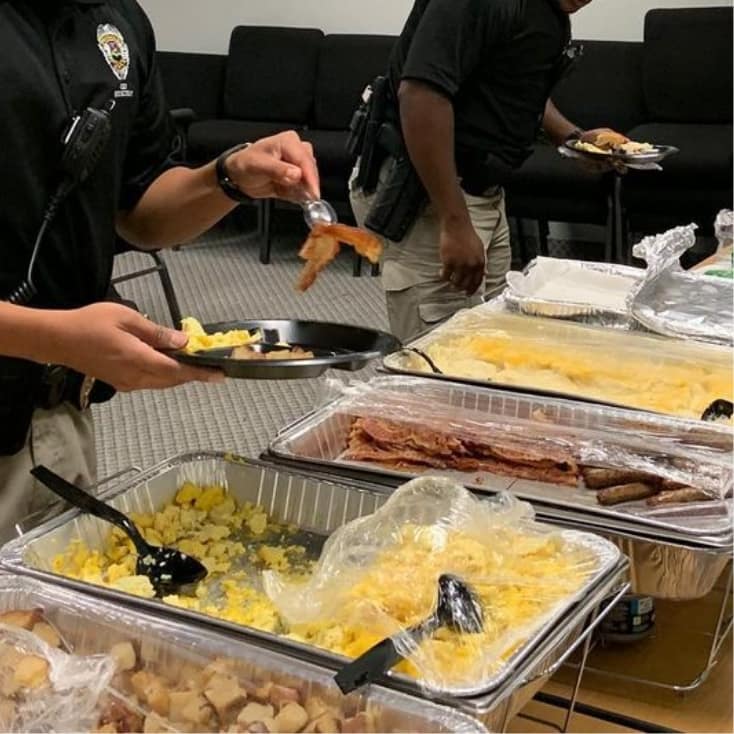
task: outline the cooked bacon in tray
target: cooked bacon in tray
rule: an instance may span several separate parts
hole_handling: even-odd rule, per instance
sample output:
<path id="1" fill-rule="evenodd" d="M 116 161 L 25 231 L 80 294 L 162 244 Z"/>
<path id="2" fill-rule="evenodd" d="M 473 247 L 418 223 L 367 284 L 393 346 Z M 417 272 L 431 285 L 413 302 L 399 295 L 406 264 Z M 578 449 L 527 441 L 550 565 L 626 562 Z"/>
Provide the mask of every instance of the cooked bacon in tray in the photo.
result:
<path id="1" fill-rule="evenodd" d="M 340 250 L 340 243 L 348 244 L 354 247 L 358 254 L 367 259 L 374 264 L 378 262 L 382 252 L 382 244 L 376 236 L 364 230 L 341 224 L 315 224 L 298 255 L 307 262 L 297 282 L 297 289 L 303 292 L 312 286 L 318 276 L 336 257 Z"/>
<path id="2" fill-rule="evenodd" d="M 446 434 L 386 420 L 371 418 L 357 418 L 352 425 L 348 446 L 342 457 L 347 460 L 378 463 L 400 469 L 422 471 L 428 468 L 453 470 L 469 472 L 486 472 L 501 475 L 573 486 L 577 484 L 578 468 L 572 456 L 563 454 L 561 450 L 528 449 L 496 444 L 490 441 L 467 440 Z"/>

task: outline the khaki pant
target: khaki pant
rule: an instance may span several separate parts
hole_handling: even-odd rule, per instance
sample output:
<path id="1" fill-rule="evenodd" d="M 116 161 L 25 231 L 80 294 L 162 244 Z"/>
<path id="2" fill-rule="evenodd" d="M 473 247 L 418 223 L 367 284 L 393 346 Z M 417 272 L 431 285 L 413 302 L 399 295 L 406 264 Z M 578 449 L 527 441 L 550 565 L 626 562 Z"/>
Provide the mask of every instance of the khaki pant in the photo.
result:
<path id="1" fill-rule="evenodd" d="M 89 410 L 82 412 L 66 403 L 52 410 L 36 410 L 25 447 L 14 456 L 0 457 L 0 543 L 4 543 L 16 536 L 15 523 L 21 523 L 25 532 L 30 528 L 25 519 L 32 515 L 32 525 L 38 524 L 52 514 L 62 500 L 35 481 L 29 471 L 41 463 L 68 480 L 82 487 L 88 487 L 96 481 L 96 460 L 92 416 Z"/>
<path id="2" fill-rule="evenodd" d="M 505 211 L 504 191 L 500 188 L 491 195 L 478 197 L 464 194 L 474 230 L 486 246 L 485 279 L 478 292 L 471 296 L 440 279 L 441 265 L 439 253 L 439 224 L 433 207 L 429 205 L 401 243 L 385 241 L 382 268 L 382 280 L 386 295 L 388 316 L 392 333 L 405 343 L 451 316 L 459 310 L 479 305 L 484 299 L 498 295 L 505 288 L 505 277 L 511 266 L 511 249 L 509 228 Z M 363 225 L 375 195 L 366 196 L 350 183 L 350 198 L 354 214 L 359 224 Z"/>

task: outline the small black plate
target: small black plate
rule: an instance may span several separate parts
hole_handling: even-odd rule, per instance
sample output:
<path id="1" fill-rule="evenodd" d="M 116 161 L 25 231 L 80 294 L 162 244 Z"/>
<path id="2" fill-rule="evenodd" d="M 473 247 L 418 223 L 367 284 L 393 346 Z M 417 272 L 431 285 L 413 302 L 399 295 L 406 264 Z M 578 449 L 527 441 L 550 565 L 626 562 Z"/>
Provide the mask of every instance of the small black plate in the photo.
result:
<path id="1" fill-rule="evenodd" d="M 354 371 L 361 369 L 371 361 L 401 348 L 400 342 L 393 336 L 385 332 L 349 325 L 324 322 L 291 320 L 250 320 L 203 325 L 206 333 L 225 332 L 235 330 L 261 331 L 263 337 L 261 342 L 250 346 L 256 351 L 269 352 L 298 347 L 314 353 L 314 359 L 259 360 L 255 359 L 243 360 L 232 358 L 233 348 L 212 349 L 193 354 L 175 352 L 171 355 L 182 363 L 195 366 L 221 369 L 229 378 L 240 379 L 281 380 L 315 378 L 330 369 Z M 288 347 L 278 346 L 286 343 Z"/>

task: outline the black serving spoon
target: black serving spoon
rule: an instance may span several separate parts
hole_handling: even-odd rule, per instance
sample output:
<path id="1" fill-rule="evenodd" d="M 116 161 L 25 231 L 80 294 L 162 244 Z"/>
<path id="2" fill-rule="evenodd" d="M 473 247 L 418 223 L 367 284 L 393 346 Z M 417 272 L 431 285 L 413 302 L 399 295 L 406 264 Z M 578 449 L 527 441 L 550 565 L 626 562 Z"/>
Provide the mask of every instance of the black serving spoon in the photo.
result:
<path id="1" fill-rule="evenodd" d="M 484 629 L 484 619 L 481 605 L 474 591 L 458 577 L 445 573 L 439 579 L 436 609 L 431 616 L 422 622 L 406 630 L 416 644 L 442 627 L 446 627 L 457 632 L 468 634 L 477 634 Z M 381 677 L 402 659 L 403 655 L 397 649 L 394 638 L 390 637 L 378 643 L 353 661 L 344 666 L 335 676 L 335 681 L 342 692 L 346 695 Z"/>
<path id="2" fill-rule="evenodd" d="M 734 412 L 734 406 L 730 400 L 720 399 L 713 402 L 704 412 L 702 416 L 702 421 L 714 422 L 722 419 L 731 419 Z"/>
<path id="3" fill-rule="evenodd" d="M 31 474 L 50 490 L 71 504 L 85 512 L 113 524 L 123 530 L 134 543 L 138 556 L 136 566 L 136 574 L 148 577 L 158 596 L 163 596 L 174 593 L 184 586 L 198 582 L 207 575 L 207 569 L 201 562 L 175 549 L 151 545 L 143 537 L 135 525 L 126 515 L 65 480 L 44 466 L 39 466 L 31 470 Z"/>

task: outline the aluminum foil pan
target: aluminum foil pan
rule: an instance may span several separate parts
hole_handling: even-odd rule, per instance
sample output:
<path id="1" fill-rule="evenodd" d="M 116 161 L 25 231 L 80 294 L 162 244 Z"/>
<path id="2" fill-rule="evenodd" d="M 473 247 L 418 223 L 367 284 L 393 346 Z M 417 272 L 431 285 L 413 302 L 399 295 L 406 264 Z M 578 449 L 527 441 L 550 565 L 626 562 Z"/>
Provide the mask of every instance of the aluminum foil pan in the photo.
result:
<path id="1" fill-rule="evenodd" d="M 507 308 L 528 315 L 562 319 L 614 328 L 630 328 L 632 321 L 626 301 L 634 285 L 644 275 L 639 269 L 620 265 L 542 257 L 538 257 L 529 264 L 522 273 L 510 272 L 507 276 L 508 286 L 502 295 Z"/>
<path id="2" fill-rule="evenodd" d="M 186 664 L 204 667 L 219 657 L 236 661 L 238 671 L 261 684 L 268 682 L 297 687 L 307 695 L 319 695 L 336 713 L 370 711 L 379 731 L 408 732 L 416 731 L 481 733 L 487 731 L 477 721 L 455 710 L 378 686 L 372 686 L 365 692 L 344 697 L 333 682 L 333 672 L 313 664 L 293 659 L 200 627 L 196 629 L 171 619 L 152 616 L 96 598 L 24 577 L 0 576 L 0 612 L 22 609 L 42 609 L 45 617 L 59 633 L 68 649 L 75 654 L 86 655 L 104 654 L 117 642 L 132 642 L 148 671 L 166 673 Z"/>
<path id="3" fill-rule="evenodd" d="M 653 471 L 646 463 L 653 456 L 698 456 L 698 472 L 703 473 L 707 460 L 720 465 L 731 490 L 730 458 L 733 438 L 730 431 L 723 427 L 588 404 L 423 379 L 384 376 L 370 380 L 359 395 L 345 394 L 285 429 L 270 443 L 269 454 L 277 460 L 308 466 L 333 475 L 352 476 L 367 481 L 384 481 L 394 486 L 416 475 L 412 470 L 372 463 L 351 461 L 343 458 L 353 420 L 369 411 L 370 417 L 396 420 L 397 415 L 411 413 L 418 405 L 433 406 L 432 412 L 450 413 L 452 423 L 476 426 L 476 430 L 504 430 L 507 426 L 528 436 L 537 436 L 537 441 L 575 447 L 580 455 L 588 450 L 605 467 Z M 598 503 L 593 491 L 543 482 L 519 479 L 482 472 L 431 471 L 426 473 L 446 475 L 478 492 L 490 494 L 508 490 L 521 499 L 532 502 L 536 509 L 552 519 L 554 509 L 578 511 L 591 520 L 623 522 L 639 532 L 655 533 L 658 538 L 677 542 L 682 539 L 703 547 L 732 548 L 732 499 L 650 509 L 641 501 L 606 508 Z M 429 407 L 425 422 L 431 419 Z"/>
<path id="4" fill-rule="evenodd" d="M 226 482 L 230 492 L 240 501 L 248 501 L 262 506 L 275 520 L 294 525 L 302 531 L 324 538 L 344 523 L 372 513 L 387 500 L 384 492 L 329 482 L 304 473 L 281 471 L 265 464 L 215 453 L 188 454 L 164 462 L 104 496 L 113 505 L 125 512 L 150 512 L 162 507 L 173 499 L 182 481 Z M 72 510 L 5 546 L 0 554 L 0 566 L 8 571 L 27 575 L 122 603 L 135 605 L 178 619 L 227 630 L 260 642 L 276 650 L 338 668 L 346 662 L 343 657 L 278 636 L 115 590 L 65 578 L 52 571 L 52 560 L 75 539 L 81 539 L 92 549 L 101 547 L 109 531 L 108 524 Z M 569 530 L 564 537 L 569 543 L 580 544 L 598 557 L 598 570 L 582 590 L 570 597 L 556 617 L 547 619 L 515 652 L 498 672 L 469 689 L 448 688 L 435 693 L 439 696 L 470 698 L 488 694 L 513 679 L 519 667 L 532 664 L 534 652 L 551 632 L 575 626 L 583 617 L 577 617 L 580 607 L 586 608 L 588 600 L 606 589 L 607 597 L 618 584 L 619 568 L 626 563 L 618 549 L 598 536 Z M 420 685 L 409 677 L 390 673 L 391 685 L 420 696 Z"/>
<path id="5" fill-rule="evenodd" d="M 648 267 L 644 279 L 635 286 L 630 298 L 630 311 L 634 318 L 647 329 L 665 336 L 702 341 L 731 346 L 734 342 L 734 280 L 683 272 L 679 265 L 679 257 L 695 244 L 695 225 L 674 229 L 662 235 L 646 238 L 633 248 L 636 257 L 646 260 Z"/>

